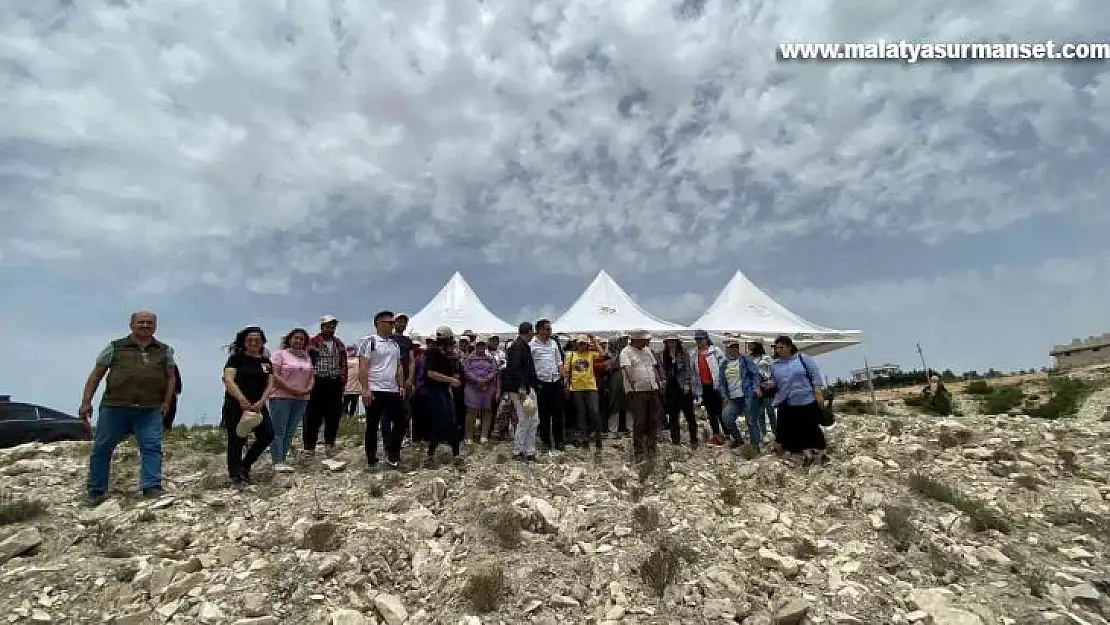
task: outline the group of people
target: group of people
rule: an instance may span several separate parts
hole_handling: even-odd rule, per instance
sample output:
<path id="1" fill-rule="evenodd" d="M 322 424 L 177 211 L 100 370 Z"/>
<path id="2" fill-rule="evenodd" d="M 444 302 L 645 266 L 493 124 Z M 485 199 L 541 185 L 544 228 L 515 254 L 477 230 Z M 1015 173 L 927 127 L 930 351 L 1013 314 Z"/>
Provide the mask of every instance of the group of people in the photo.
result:
<path id="1" fill-rule="evenodd" d="M 651 334 L 638 329 L 609 338 L 579 335 L 561 344 L 548 319 L 520 323 L 517 336 L 502 348 L 500 338 L 439 327 L 431 337 L 407 333 L 408 317 L 383 310 L 373 317 L 373 333 L 348 346 L 337 337 L 338 319 L 324 315 L 315 336 L 300 327 L 286 333 L 272 351 L 262 327 L 248 326 L 235 334 L 223 371 L 224 397 L 220 420 L 227 433 L 227 470 L 233 485 L 241 487 L 251 483 L 251 467 L 269 450 L 275 472 L 295 472 L 289 456 L 299 428 L 304 456 L 314 457 L 322 435 L 324 456 L 334 456 L 341 420 L 363 408 L 365 415 L 364 451 L 368 470 L 379 465 L 379 439 L 385 464 L 396 469 L 405 447 L 422 447 L 428 464 L 435 464 L 438 446 L 448 446 L 455 461 L 461 458 L 465 442 L 511 441 L 515 460 L 534 462 L 540 450 L 559 451 L 568 443 L 590 445 L 599 453 L 615 416 L 619 432 L 626 432 L 630 416 L 635 463 L 653 461 L 660 427 L 669 430 L 671 443 L 680 444 L 683 421 L 692 447 L 699 445 L 695 404 L 703 405 L 712 433 L 709 444 L 765 449 L 773 434 L 775 452 L 798 454 L 805 463 L 824 461 L 826 443 L 821 424 L 824 382 L 816 361 L 798 352 L 789 336 L 776 337 L 769 356 L 762 343 L 727 340 L 723 352 L 705 331 L 697 330 L 690 350 L 677 335 L 663 335 L 661 352 L 653 352 Z M 124 436 L 135 434 L 141 457 L 141 488 L 147 496 L 161 495 L 161 434 L 180 388 L 173 349 L 155 338 L 157 317 L 142 310 L 131 316 L 129 336 L 111 342 L 100 354 L 86 384 L 79 415 L 90 420 L 93 396 L 107 376 L 90 461 L 88 496 L 93 503 L 106 497 L 111 455 Z"/>

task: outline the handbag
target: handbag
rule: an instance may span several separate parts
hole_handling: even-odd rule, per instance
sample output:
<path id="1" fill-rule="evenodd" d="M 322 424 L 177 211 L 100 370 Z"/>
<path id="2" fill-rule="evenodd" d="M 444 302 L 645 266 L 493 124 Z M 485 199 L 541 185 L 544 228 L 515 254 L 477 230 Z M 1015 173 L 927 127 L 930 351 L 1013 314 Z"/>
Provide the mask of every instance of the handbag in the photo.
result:
<path id="1" fill-rule="evenodd" d="M 817 419 L 819 426 L 828 427 L 836 424 L 836 415 L 829 407 L 816 401 L 818 413 Z M 806 374 L 806 378 L 814 392 L 816 391 L 809 369 L 802 354 L 798 353 L 799 362 L 801 363 Z"/>

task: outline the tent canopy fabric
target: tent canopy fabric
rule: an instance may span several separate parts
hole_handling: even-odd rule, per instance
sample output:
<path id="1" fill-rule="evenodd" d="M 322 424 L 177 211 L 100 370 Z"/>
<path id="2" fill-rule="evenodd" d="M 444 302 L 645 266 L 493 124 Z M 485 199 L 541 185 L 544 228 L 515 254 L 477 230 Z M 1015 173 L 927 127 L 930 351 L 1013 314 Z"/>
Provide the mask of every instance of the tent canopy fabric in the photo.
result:
<path id="1" fill-rule="evenodd" d="M 516 336 L 517 328 L 504 321 L 492 313 L 483 303 L 471 287 L 459 272 L 455 272 L 448 282 L 431 300 L 427 305 L 418 312 L 409 317 L 408 332 L 428 336 L 434 334 L 437 328 L 444 326 L 450 327 L 457 335 L 469 329 L 479 334 L 495 334 L 503 336 Z"/>
<path id="2" fill-rule="evenodd" d="M 686 327 L 655 317 L 636 304 L 633 300 L 608 273 L 602 270 L 563 315 L 553 322 L 555 332 L 568 334 L 587 333 L 594 334 L 613 333 L 637 329 L 660 333 L 689 331 Z"/>
<path id="3" fill-rule="evenodd" d="M 784 307 L 752 283 L 739 269 L 726 285 L 709 308 L 692 326 L 716 334 L 745 337 L 755 339 L 785 335 L 791 336 L 808 353 L 824 353 L 860 343 L 862 339 L 861 332 L 852 330 L 839 330 L 817 325 L 803 318 Z"/>

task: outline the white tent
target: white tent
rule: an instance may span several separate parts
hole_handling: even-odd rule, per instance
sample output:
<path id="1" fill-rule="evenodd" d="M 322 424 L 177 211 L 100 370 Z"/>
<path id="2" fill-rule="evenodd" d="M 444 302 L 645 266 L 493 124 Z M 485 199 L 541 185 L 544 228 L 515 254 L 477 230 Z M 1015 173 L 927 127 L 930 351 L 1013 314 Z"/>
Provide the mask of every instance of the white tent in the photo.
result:
<path id="1" fill-rule="evenodd" d="M 821 354 L 860 343 L 863 335 L 858 331 L 837 330 L 813 324 L 784 307 L 752 283 L 739 269 L 706 312 L 692 324 L 693 328 L 705 330 L 713 334 L 755 339 L 765 339 L 780 335 L 790 335 L 805 352 L 812 354 Z"/>
<path id="2" fill-rule="evenodd" d="M 666 321 L 652 315 L 639 306 L 616 282 L 609 274 L 602 270 L 579 297 L 562 316 L 553 322 L 553 329 L 560 334 L 575 334 L 579 333 L 600 334 L 613 333 L 638 329 L 659 333 L 688 331 L 684 326 Z"/>
<path id="3" fill-rule="evenodd" d="M 491 313 L 460 273 L 456 271 L 448 282 L 431 300 L 427 305 L 409 318 L 408 331 L 425 336 L 433 335 L 438 327 L 445 326 L 449 327 L 457 334 L 469 330 L 479 334 L 495 334 L 503 336 L 515 336 L 518 329 Z"/>

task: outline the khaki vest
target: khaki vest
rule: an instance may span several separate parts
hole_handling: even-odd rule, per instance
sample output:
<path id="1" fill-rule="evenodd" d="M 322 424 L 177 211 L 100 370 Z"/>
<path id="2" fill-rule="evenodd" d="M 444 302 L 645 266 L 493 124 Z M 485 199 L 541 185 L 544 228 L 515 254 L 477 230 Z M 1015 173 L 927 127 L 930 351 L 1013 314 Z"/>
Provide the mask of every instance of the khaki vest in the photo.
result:
<path id="1" fill-rule="evenodd" d="M 155 340 L 144 350 L 129 336 L 112 342 L 114 352 L 107 376 L 106 389 L 102 398 L 102 405 L 114 407 L 132 407 L 156 409 L 160 408 L 166 397 L 167 387 L 172 381 L 167 365 L 169 354 L 169 347 L 165 344 Z"/>

